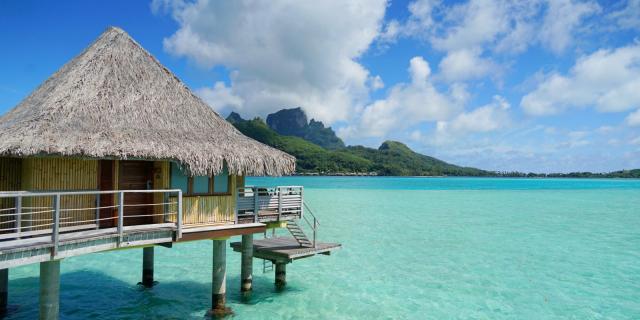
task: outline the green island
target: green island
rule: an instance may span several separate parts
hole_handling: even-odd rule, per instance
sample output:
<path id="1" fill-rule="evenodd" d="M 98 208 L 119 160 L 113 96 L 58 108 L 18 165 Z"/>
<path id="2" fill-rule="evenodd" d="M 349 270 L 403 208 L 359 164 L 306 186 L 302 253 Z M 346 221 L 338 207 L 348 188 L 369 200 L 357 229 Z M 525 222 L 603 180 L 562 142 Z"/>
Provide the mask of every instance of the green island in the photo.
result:
<path id="1" fill-rule="evenodd" d="M 238 113 L 232 112 L 226 119 L 245 135 L 296 157 L 296 173 L 300 175 L 360 175 L 383 176 L 459 176 L 482 177 L 518 177 L 541 178 L 640 178 L 640 169 L 614 171 L 606 173 L 578 172 L 562 173 L 541 173 L 509 171 L 491 171 L 451 164 L 436 158 L 417 153 L 401 142 L 388 140 L 382 143 L 377 149 L 363 146 L 346 146 L 330 127 L 325 127 L 323 123 L 312 119 L 308 121 L 305 112 L 299 108 L 291 108 L 269 114 L 266 121 L 258 117 L 250 120 L 244 119 Z"/>

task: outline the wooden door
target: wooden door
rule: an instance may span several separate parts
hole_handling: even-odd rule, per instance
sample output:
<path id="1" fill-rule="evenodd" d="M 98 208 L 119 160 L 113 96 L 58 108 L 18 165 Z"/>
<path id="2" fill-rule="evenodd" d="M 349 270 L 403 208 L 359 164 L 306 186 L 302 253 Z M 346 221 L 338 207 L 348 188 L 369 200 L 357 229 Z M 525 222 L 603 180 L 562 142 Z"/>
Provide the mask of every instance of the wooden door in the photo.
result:
<path id="1" fill-rule="evenodd" d="M 120 161 L 118 185 L 120 190 L 142 190 L 153 189 L 153 162 L 147 161 Z M 153 216 L 137 217 L 126 217 L 129 216 L 152 215 L 154 211 L 150 204 L 154 204 L 154 198 L 152 193 L 126 193 L 124 200 L 125 205 L 124 216 L 124 226 L 132 225 L 149 224 L 153 222 Z M 134 205 L 128 207 L 126 205 Z"/>
<path id="2" fill-rule="evenodd" d="M 99 224 L 101 228 L 112 227 L 117 226 L 117 212 L 116 208 L 113 208 L 115 198 L 113 194 L 102 194 L 100 197 L 100 207 L 113 207 L 111 208 L 105 208 L 100 210 L 100 220 Z M 104 191 L 110 191 L 115 189 L 115 161 L 111 160 L 99 160 L 99 167 L 98 179 L 99 183 L 99 190 Z"/>

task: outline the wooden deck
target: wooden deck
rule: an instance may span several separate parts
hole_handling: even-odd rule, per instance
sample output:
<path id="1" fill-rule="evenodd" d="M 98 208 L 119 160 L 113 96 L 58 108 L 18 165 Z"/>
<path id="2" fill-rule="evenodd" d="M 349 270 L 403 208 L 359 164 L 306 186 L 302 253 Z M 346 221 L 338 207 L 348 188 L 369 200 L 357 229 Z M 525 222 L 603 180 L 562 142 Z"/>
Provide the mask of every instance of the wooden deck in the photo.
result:
<path id="1" fill-rule="evenodd" d="M 275 237 L 277 238 L 254 239 L 253 244 L 253 256 L 257 258 L 268 260 L 275 262 L 283 262 L 287 263 L 293 260 L 310 257 L 319 254 L 329 255 L 334 250 L 341 249 L 341 244 L 335 243 L 317 243 L 316 247 L 306 247 L 300 246 L 294 238 L 286 237 Z M 239 252 L 241 251 L 241 242 L 234 242 L 230 244 L 234 251 Z"/>
<path id="2" fill-rule="evenodd" d="M 175 236 L 175 224 L 157 224 L 153 225 L 128 226 L 124 227 L 121 239 L 117 228 L 111 228 L 60 233 L 57 250 L 52 250 L 54 246 L 50 236 L 43 236 L 0 242 L 0 268 L 4 269 L 28 264 L 53 260 L 97 252 L 121 248 L 128 248 L 149 245 L 171 245 Z"/>
<path id="3" fill-rule="evenodd" d="M 260 233 L 265 231 L 266 225 L 262 223 L 243 223 L 239 224 L 211 224 L 207 225 L 203 224 L 199 225 L 185 225 L 183 229 L 182 237 L 177 241 L 181 242 L 226 237 L 248 234 Z"/>

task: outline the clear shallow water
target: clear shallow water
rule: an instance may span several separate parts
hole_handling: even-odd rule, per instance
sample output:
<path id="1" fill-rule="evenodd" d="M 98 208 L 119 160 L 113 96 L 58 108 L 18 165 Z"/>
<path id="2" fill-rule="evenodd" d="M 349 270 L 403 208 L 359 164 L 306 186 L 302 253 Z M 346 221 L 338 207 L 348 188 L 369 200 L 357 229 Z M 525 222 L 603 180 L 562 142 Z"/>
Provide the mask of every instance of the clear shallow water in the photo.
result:
<path id="1" fill-rule="evenodd" d="M 228 250 L 228 301 L 238 319 L 353 319 L 640 319 L 640 180 L 496 179 L 470 178 L 370 178 L 292 177 L 248 179 L 247 184 L 268 185 L 304 185 L 306 198 L 323 222 L 319 239 L 342 242 L 344 248 L 333 255 L 297 261 L 287 267 L 288 287 L 281 293 L 273 289 L 273 273 L 262 274 L 261 261 L 254 262 L 254 294 L 250 303 L 243 303 L 238 295 L 240 255 Z M 142 249 L 110 252 L 66 259 L 62 264 L 61 317 L 67 319 L 99 318 L 104 319 L 201 319 L 210 305 L 211 244 L 208 240 L 156 249 L 156 278 L 160 283 L 150 291 L 141 290 L 135 285 L 140 279 Z M 38 290 L 38 266 L 34 265 L 10 270 L 10 304 L 17 308 L 8 319 L 31 319 L 37 314 Z"/>

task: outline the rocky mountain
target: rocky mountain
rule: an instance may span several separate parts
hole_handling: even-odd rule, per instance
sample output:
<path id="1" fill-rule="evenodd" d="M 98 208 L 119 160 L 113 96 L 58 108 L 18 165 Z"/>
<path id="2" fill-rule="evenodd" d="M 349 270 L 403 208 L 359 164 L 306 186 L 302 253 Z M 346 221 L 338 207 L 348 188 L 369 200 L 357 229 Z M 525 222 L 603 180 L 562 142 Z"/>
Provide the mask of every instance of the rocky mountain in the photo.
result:
<path id="1" fill-rule="evenodd" d="M 245 135 L 295 156 L 297 160 L 297 172 L 301 174 L 352 174 L 402 176 L 480 176 L 543 178 L 547 177 L 562 178 L 640 178 L 640 169 L 615 171 L 607 173 L 575 172 L 567 173 L 548 173 L 498 172 L 454 165 L 427 155 L 416 153 L 403 143 L 395 141 L 385 141 L 377 149 L 361 146 L 346 146 L 335 134 L 331 128 L 326 128 L 322 123 L 312 120 L 307 123 L 307 117 L 300 108 L 279 111 L 268 116 L 269 125 L 261 119 L 246 120 L 233 111 L 226 119 Z"/>
<path id="2" fill-rule="evenodd" d="M 289 134 L 284 135 L 277 132 L 269 126 L 261 119 L 246 120 L 236 113 L 231 113 L 227 119 L 231 123 L 244 134 L 266 144 L 291 154 L 297 158 L 297 173 L 338 174 L 357 174 L 433 176 L 448 175 L 463 176 L 487 176 L 493 173 L 473 168 L 467 168 L 453 165 L 437 159 L 416 153 L 402 143 L 394 141 L 386 141 L 377 149 L 360 146 L 352 146 L 333 149 L 326 148 L 307 140 L 292 134 L 312 125 L 313 121 L 304 126 L 304 117 L 297 118 L 300 120 L 298 128 L 293 130 L 282 126 L 284 122 L 273 123 L 282 119 L 281 117 L 272 118 L 272 125 Z M 298 116 L 299 112 L 294 112 L 293 116 Z M 294 121 L 294 117 L 288 120 Z"/>
<path id="3" fill-rule="evenodd" d="M 268 115 L 265 123 L 274 131 L 282 135 L 299 137 L 318 145 L 324 148 L 332 150 L 340 149 L 345 147 L 344 143 L 335 133 L 330 127 L 325 127 L 322 122 L 311 119 L 309 122 L 304 111 L 299 108 L 284 109 Z"/>

